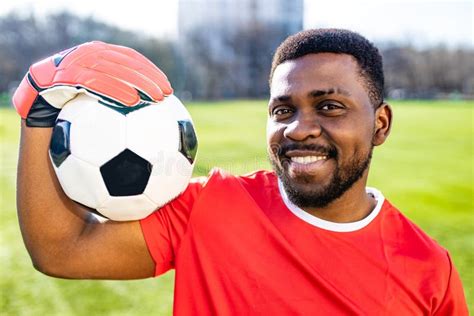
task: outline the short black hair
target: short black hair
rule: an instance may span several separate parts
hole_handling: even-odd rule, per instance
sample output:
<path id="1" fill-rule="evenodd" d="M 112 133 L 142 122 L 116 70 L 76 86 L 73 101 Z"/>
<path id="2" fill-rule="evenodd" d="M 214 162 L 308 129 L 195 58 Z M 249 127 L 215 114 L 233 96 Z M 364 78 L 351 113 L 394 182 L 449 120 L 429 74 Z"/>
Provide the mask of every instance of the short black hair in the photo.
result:
<path id="1" fill-rule="evenodd" d="M 274 55 L 269 80 L 270 86 L 274 72 L 277 66 L 289 60 L 293 60 L 308 54 L 319 53 L 332 53 L 347 54 L 353 56 L 356 60 L 360 69 L 360 75 L 364 77 L 370 100 L 376 108 L 383 102 L 384 80 L 382 58 L 377 48 L 369 40 L 357 33 L 348 30 L 340 29 L 310 29 L 298 33 L 288 37 L 281 43 Z"/>

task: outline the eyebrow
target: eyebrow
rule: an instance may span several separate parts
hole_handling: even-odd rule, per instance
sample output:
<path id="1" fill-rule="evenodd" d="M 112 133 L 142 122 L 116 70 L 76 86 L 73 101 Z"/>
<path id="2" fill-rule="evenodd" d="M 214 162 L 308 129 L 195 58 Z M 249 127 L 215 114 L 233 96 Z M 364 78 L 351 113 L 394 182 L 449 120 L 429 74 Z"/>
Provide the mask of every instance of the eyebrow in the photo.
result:
<path id="1" fill-rule="evenodd" d="M 270 101 L 276 101 L 274 100 L 281 102 L 286 102 L 291 100 L 291 96 L 287 95 L 283 95 L 275 97 Z"/>
<path id="2" fill-rule="evenodd" d="M 308 97 L 317 98 L 323 96 L 334 94 L 339 94 L 347 96 L 351 96 L 351 94 L 347 91 L 343 89 L 339 88 L 328 88 L 330 89 L 322 90 L 312 90 L 312 91 L 308 93 Z"/>
<path id="3" fill-rule="evenodd" d="M 320 98 L 318 97 L 334 94 L 339 94 L 350 97 L 351 95 L 348 91 L 340 88 L 328 88 L 330 89 L 320 90 L 313 90 L 308 93 L 308 97 L 313 98 Z M 271 99 L 271 101 L 286 102 L 291 101 L 292 97 L 289 95 L 281 95 L 275 97 Z"/>

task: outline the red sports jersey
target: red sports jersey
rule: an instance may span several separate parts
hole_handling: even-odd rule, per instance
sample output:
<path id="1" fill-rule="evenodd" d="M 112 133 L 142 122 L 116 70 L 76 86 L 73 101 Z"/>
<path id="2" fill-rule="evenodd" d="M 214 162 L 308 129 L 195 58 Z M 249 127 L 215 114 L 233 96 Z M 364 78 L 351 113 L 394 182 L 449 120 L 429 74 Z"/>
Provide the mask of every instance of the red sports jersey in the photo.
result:
<path id="1" fill-rule="evenodd" d="M 288 201 L 273 172 L 260 171 L 247 176 L 236 177 L 215 169 L 206 182 L 192 182 L 183 195 L 140 222 L 150 252 L 156 264 L 156 276 L 172 268 L 176 269 L 174 315 L 452 315 L 468 315 L 467 308 L 460 280 L 447 252 L 399 212 L 376 189 L 367 189 L 377 200 L 377 206 L 366 219 L 353 223 L 331 223 L 310 215 Z"/>

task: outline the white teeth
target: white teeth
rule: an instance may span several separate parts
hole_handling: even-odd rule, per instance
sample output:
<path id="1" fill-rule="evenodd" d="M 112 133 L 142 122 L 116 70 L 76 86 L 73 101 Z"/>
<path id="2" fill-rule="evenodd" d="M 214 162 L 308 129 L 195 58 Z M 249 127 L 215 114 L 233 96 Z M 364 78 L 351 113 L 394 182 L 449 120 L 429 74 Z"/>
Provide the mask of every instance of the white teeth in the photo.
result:
<path id="1" fill-rule="evenodd" d="M 294 162 L 301 164 L 307 164 L 315 162 L 320 160 L 324 160 L 327 159 L 327 156 L 304 156 L 302 157 L 291 157 L 291 161 Z"/>

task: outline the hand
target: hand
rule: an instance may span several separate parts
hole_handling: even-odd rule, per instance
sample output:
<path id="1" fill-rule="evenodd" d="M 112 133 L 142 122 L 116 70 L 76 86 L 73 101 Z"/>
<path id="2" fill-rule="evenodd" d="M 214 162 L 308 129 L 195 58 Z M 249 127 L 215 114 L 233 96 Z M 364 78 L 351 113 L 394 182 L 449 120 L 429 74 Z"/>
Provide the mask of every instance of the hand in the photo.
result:
<path id="1" fill-rule="evenodd" d="M 116 102 L 128 106 L 134 106 L 144 101 L 160 101 L 166 96 L 174 93 L 165 74 L 149 60 L 135 50 L 125 47 L 95 41 L 79 45 L 47 58 L 32 65 L 15 92 L 12 100 L 15 107 L 20 116 L 25 119 L 28 126 L 39 127 L 49 127 L 53 126 L 60 109 L 79 93 L 88 93 L 108 102 Z"/>

